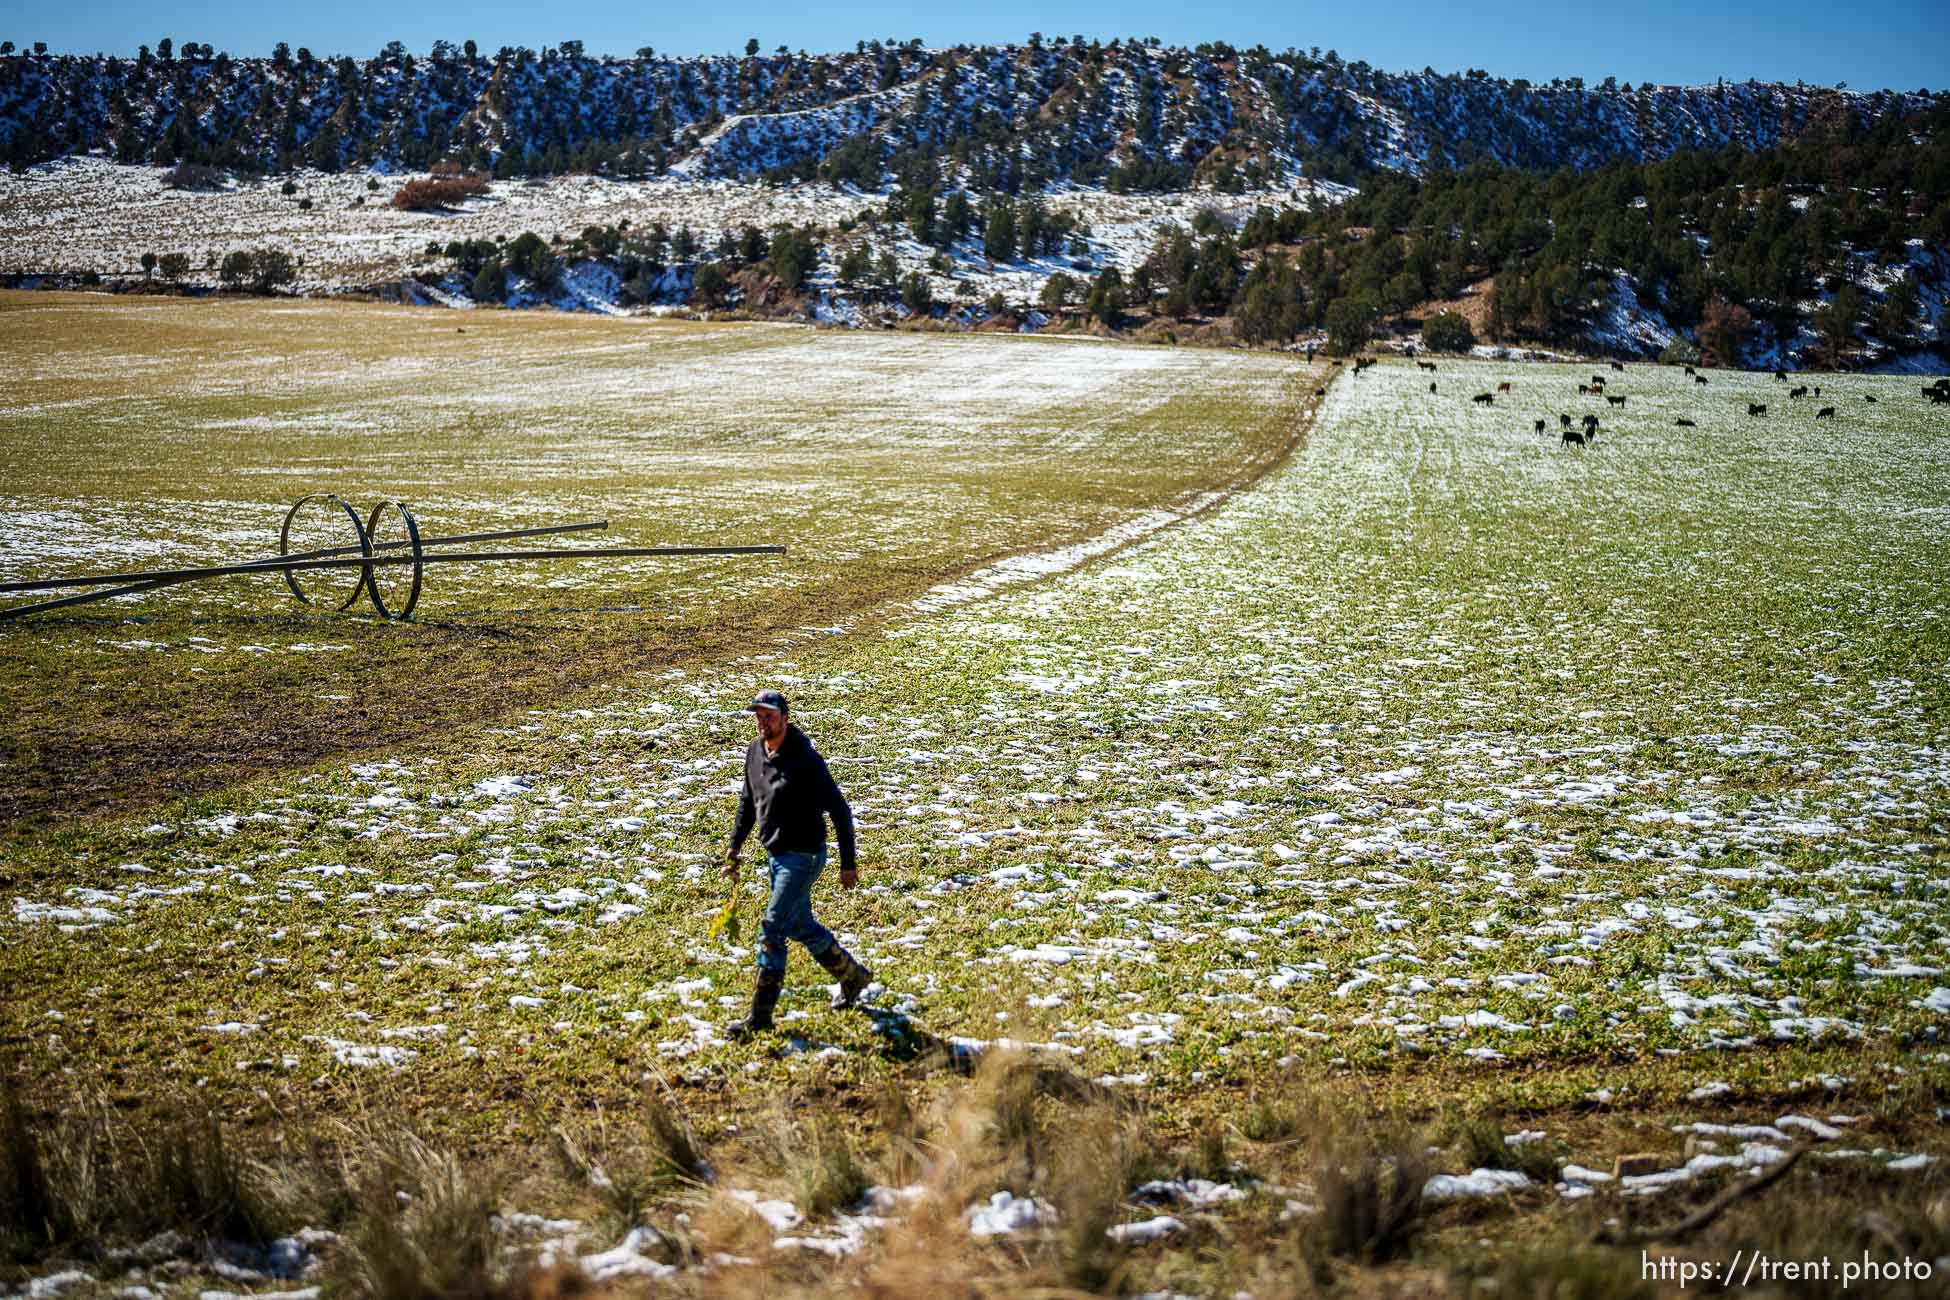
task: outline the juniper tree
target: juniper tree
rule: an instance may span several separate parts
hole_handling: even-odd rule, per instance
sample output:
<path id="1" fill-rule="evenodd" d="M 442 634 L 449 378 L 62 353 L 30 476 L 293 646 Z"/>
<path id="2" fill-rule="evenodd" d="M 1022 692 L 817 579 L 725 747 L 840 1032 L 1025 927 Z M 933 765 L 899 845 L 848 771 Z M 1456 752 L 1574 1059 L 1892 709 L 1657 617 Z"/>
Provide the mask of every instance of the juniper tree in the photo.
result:
<path id="1" fill-rule="evenodd" d="M 1326 321 L 1330 349 L 1340 355 L 1348 355 L 1359 350 L 1371 337 L 1377 313 L 1373 304 L 1367 299 L 1343 298 L 1328 307 Z"/>
<path id="2" fill-rule="evenodd" d="M 1016 223 L 1013 204 L 1000 196 L 991 196 L 984 208 L 984 253 L 991 261 L 1006 262 L 1015 258 L 1017 246 Z"/>
<path id="3" fill-rule="evenodd" d="M 1069 274 L 1059 271 L 1050 276 L 1045 282 L 1039 298 L 1040 305 L 1047 311 L 1053 313 L 1060 312 L 1075 292 L 1076 282 Z"/>
<path id="4" fill-rule="evenodd" d="M 693 300 L 708 306 L 716 306 L 721 302 L 728 284 L 728 278 L 718 262 L 707 262 L 698 268 L 693 283 Z"/>
<path id="5" fill-rule="evenodd" d="M 958 189 L 948 195 L 942 208 L 940 220 L 940 235 L 944 244 L 951 244 L 965 236 L 973 220 L 973 210 L 965 192 Z"/>
<path id="6" fill-rule="evenodd" d="M 471 286 L 471 296 L 478 301 L 500 301 L 505 291 L 505 271 L 498 258 L 490 258 L 474 277 Z"/>
<path id="7" fill-rule="evenodd" d="M 1086 307 L 1092 317 L 1107 325 L 1113 324 L 1118 320 L 1123 304 L 1123 283 L 1121 275 L 1116 267 L 1106 267 L 1101 271 L 1091 287 Z"/>
<path id="8" fill-rule="evenodd" d="M 295 267 L 290 255 L 279 249 L 259 249 L 250 255 L 250 276 L 252 288 L 257 292 L 268 293 L 290 282 L 295 276 Z"/>
<path id="9" fill-rule="evenodd" d="M 856 284 L 864 280 L 871 272 L 871 252 L 866 242 L 857 242 L 847 249 L 840 262 L 837 273 L 840 280 L 849 284 Z"/>
<path id="10" fill-rule="evenodd" d="M 931 311 L 934 302 L 930 282 L 925 275 L 917 271 L 910 273 L 902 283 L 901 292 L 902 303 L 911 311 L 918 314 L 925 314 Z"/>
<path id="11" fill-rule="evenodd" d="M 1466 353 L 1475 345 L 1475 336 L 1468 320 L 1459 313 L 1446 311 L 1434 315 L 1424 324 L 1423 343 L 1429 350 L 1447 353 Z"/>

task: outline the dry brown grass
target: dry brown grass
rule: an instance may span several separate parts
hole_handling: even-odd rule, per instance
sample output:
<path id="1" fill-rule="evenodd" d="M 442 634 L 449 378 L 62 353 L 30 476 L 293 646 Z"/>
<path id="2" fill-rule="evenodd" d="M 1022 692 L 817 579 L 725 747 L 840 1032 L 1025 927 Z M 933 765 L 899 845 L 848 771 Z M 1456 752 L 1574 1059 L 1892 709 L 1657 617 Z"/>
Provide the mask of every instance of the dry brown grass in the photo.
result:
<path id="1" fill-rule="evenodd" d="M 1488 295 L 1493 283 L 1491 277 L 1466 285 L 1457 297 L 1448 299 L 1432 299 L 1408 308 L 1402 314 L 1403 319 L 1416 322 L 1425 322 L 1437 314 L 1452 312 L 1466 319 L 1480 341 L 1490 337 L 1486 328 L 1488 312 Z"/>
<path id="2" fill-rule="evenodd" d="M 487 177 L 477 174 L 448 176 L 438 176 L 406 181 L 394 195 L 390 205 L 401 210 L 432 210 L 452 207 L 467 199 L 486 193 L 488 186 Z"/>
<path id="3" fill-rule="evenodd" d="M 655 1090 L 646 1092 L 639 1107 L 622 1115 L 606 1112 L 599 1106 L 586 1122 L 557 1125 L 552 1134 L 560 1166 L 575 1184 L 592 1189 L 605 1209 L 603 1224 L 616 1237 L 645 1222 L 647 1211 L 678 1187 L 704 1185 L 712 1175 L 690 1123 L 673 1104 Z"/>
<path id="4" fill-rule="evenodd" d="M 1312 1182 L 1319 1209 L 1308 1222 L 1302 1246 L 1318 1263 L 1323 1255 L 1369 1264 L 1385 1263 L 1408 1255 L 1425 1225 L 1422 1189 L 1433 1170 L 1425 1153 L 1425 1143 L 1419 1135 L 1407 1130 L 1358 1131 L 1324 1134 L 1316 1148 Z"/>
<path id="5" fill-rule="evenodd" d="M 780 1182 L 794 1204 L 810 1217 L 819 1218 L 856 1205 L 872 1182 L 845 1127 L 835 1116 L 824 1114 L 798 1116 L 781 1111 L 771 1117 L 767 1127 L 768 1145 L 778 1168 Z"/>
<path id="6" fill-rule="evenodd" d="M 637 1110 L 556 1126 L 557 1174 L 512 1177 L 526 1158 L 501 1146 L 472 1152 L 436 1144 L 377 1120 L 337 1126 L 328 1145 L 303 1131 L 275 1158 L 245 1159 L 210 1119 L 142 1123 L 85 1098 L 53 1117 L 13 1108 L 5 1127 L 9 1196 L 31 1186 L 73 1226 L 60 1242 L 19 1238 L 17 1202 L 10 1202 L 12 1280 L 22 1280 L 168 1226 L 191 1236 L 260 1241 L 302 1223 L 341 1231 L 341 1244 L 324 1248 L 329 1285 L 351 1293 L 416 1300 L 547 1300 L 584 1294 L 639 1294 L 642 1279 L 592 1282 L 567 1258 L 539 1267 L 533 1239 L 493 1232 L 490 1216 L 513 1209 L 575 1215 L 597 1189 L 609 1212 L 585 1222 L 580 1251 L 607 1249 L 633 1227 L 649 1229 L 645 1254 L 677 1270 L 656 1291 L 719 1300 L 849 1294 L 937 1299 L 1131 1294 L 1144 1291 L 1272 1297 L 1499 1296 L 1506 1300 L 1651 1300 L 1638 1251 L 1593 1244 L 1597 1223 L 1624 1215 L 1673 1220 L 1717 1189 L 1701 1184 L 1641 1206 L 1614 1195 L 1562 1207 L 1549 1198 L 1429 1208 L 1419 1194 L 1429 1170 L 1421 1125 L 1320 1079 L 1266 1099 L 1283 1137 L 1245 1150 L 1243 1171 L 1224 1109 L 1154 1115 L 1101 1095 L 1059 1066 L 997 1050 L 965 1080 L 909 1079 L 854 1115 L 775 1112 L 754 1138 L 715 1149 L 716 1183 L 671 1176 L 674 1167 L 704 1168 L 688 1123 L 660 1097 Z M 1932 1260 L 1950 1252 L 1950 1175 L 1890 1172 L 1868 1162 L 1809 1160 L 1784 1181 L 1681 1240 L 1653 1244 L 1650 1253 L 1726 1265 L 1737 1249 L 1782 1258 Z M 757 1188 L 792 1201 L 807 1218 L 793 1233 L 824 1236 L 870 1181 L 922 1187 L 922 1193 L 852 1256 L 774 1248 L 774 1230 L 730 1189 Z M 1131 1193 L 1146 1178 L 1198 1174 L 1262 1179 L 1280 1190 L 1205 1209 L 1136 1205 Z M 985 1240 L 969 1235 L 965 1207 L 1000 1189 L 1049 1202 L 1054 1220 L 1014 1236 Z M 1496 1126 L 1479 1119 L 1449 1126 L 1454 1163 L 1496 1163 Z M 1106 1229 L 1166 1211 L 1186 1226 L 1158 1243 L 1120 1244 Z M 1844 1297 L 1837 1278 L 1773 1290 L 1779 1297 Z M 177 1250 L 170 1277 L 194 1275 L 201 1248 Z M 1908 1300 L 1936 1293 L 1909 1281 L 1872 1292 Z M 1317 1206 L 1311 1214 L 1282 1214 L 1288 1196 Z"/>
<path id="7" fill-rule="evenodd" d="M 98 1093 L 78 1096 L 51 1117 L 36 1121 L 10 1087 L 0 1128 L 0 1251 L 20 1260 L 48 1250 L 93 1249 L 105 1236 L 168 1231 L 258 1241 L 296 1225 L 296 1216 L 318 1204 L 315 1195 L 299 1201 L 297 1168 L 274 1179 L 262 1164 L 242 1157 L 213 1111 L 176 1107 L 141 1126 L 122 1118 Z"/>

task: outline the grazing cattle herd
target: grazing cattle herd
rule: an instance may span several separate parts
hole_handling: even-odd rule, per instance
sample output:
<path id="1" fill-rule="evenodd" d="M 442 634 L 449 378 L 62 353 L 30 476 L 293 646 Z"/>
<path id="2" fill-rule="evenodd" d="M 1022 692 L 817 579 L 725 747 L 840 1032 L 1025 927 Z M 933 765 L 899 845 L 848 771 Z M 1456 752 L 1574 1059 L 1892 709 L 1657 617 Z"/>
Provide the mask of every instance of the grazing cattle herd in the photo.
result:
<path id="1" fill-rule="evenodd" d="M 1560 446 L 1586 448 L 1595 445 L 1600 425 L 1598 414 L 1586 412 L 1577 428 L 1568 413 L 1559 412 Z M 1615 409 L 1626 406 L 1627 395 L 1607 393 L 1605 377 L 1593 374 L 1589 382 L 1576 384 L 1579 395 L 1604 396 L 1608 405 Z M 1950 405 L 1950 376 L 1921 388 L 1921 394 L 1934 405 Z M 1477 405 L 1494 406 L 1497 394 L 1513 394 L 1513 382 L 1500 380 L 1493 391 L 1478 392 L 1469 399 Z M 1787 394 L 1791 400 L 1810 395 L 1821 397 L 1821 386 L 1805 384 L 1792 387 Z M 1748 417 L 1765 417 L 1769 411 L 1767 403 L 1746 402 Z M 1814 419 L 1840 419 L 1836 405 L 1824 405 L 1816 411 Z M 1357 358 L 1354 363 L 1355 376 L 1378 363 L 1377 358 Z M 1684 371 L 1698 385 L 1706 385 L 1709 379 L 1688 364 Z M 1547 417 L 1533 419 L 1533 433 L 1540 435 L 1548 431 Z M 1675 428 L 1698 428 L 1694 419 L 1681 416 L 1674 420 Z M 1438 369 L 1436 362 L 1416 360 L 1418 370 L 1433 373 Z M 1626 365 L 1614 360 L 1609 364 L 1613 372 L 1625 373 Z M 1786 382 L 1786 371 L 1775 370 L 1774 379 Z M 1429 382 L 1429 394 L 1437 395 L 1437 382 Z M 1877 397 L 1865 394 L 1865 402 L 1875 404 Z"/>

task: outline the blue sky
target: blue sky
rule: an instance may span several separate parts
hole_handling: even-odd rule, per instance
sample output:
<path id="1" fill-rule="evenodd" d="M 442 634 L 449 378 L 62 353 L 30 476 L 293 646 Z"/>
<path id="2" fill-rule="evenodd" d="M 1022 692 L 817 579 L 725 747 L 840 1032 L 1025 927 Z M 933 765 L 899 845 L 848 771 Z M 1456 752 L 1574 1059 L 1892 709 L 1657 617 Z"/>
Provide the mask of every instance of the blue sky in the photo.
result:
<path id="1" fill-rule="evenodd" d="M 1950 2 L 1906 0 L 1861 8 L 1811 0 L 1745 0 L 1718 4 L 1644 0 L 1617 6 L 1546 5 L 1490 0 L 1438 5 L 1326 5 L 1304 0 L 1124 0 L 1002 0 L 980 5 L 922 5 L 873 0 L 821 5 L 752 0 L 737 4 L 632 6 L 573 0 L 472 0 L 406 4 L 351 0 L 285 6 L 204 0 L 162 5 L 117 0 L 11 0 L 0 15 L 0 40 L 45 41 L 56 51 L 129 53 L 162 37 L 206 42 L 236 54 L 266 54 L 279 39 L 327 53 L 368 54 L 393 38 L 420 52 L 438 38 L 538 47 L 580 38 L 591 53 L 629 53 L 646 44 L 675 54 L 739 51 L 747 38 L 816 51 L 849 48 L 859 39 L 920 37 L 931 45 L 1023 39 L 1030 31 L 1101 38 L 1154 35 L 1174 44 L 1224 39 L 1238 45 L 1330 49 L 1385 69 L 1457 72 L 1476 66 L 1507 77 L 1674 82 L 1759 78 L 1867 88 L 1950 89 Z"/>

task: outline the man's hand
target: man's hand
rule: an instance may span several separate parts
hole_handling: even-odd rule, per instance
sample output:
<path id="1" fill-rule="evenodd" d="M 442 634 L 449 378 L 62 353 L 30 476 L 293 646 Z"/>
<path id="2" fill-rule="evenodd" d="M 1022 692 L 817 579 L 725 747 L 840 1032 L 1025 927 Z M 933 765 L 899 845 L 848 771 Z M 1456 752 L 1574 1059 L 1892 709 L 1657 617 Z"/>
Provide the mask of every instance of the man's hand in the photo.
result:
<path id="1" fill-rule="evenodd" d="M 840 873 L 839 879 L 843 889 L 850 890 L 856 887 L 858 878 L 857 869 L 843 868 Z"/>
<path id="2" fill-rule="evenodd" d="M 739 872 L 739 861 L 737 853 L 728 853 L 723 873 L 728 879 L 736 879 Z"/>

